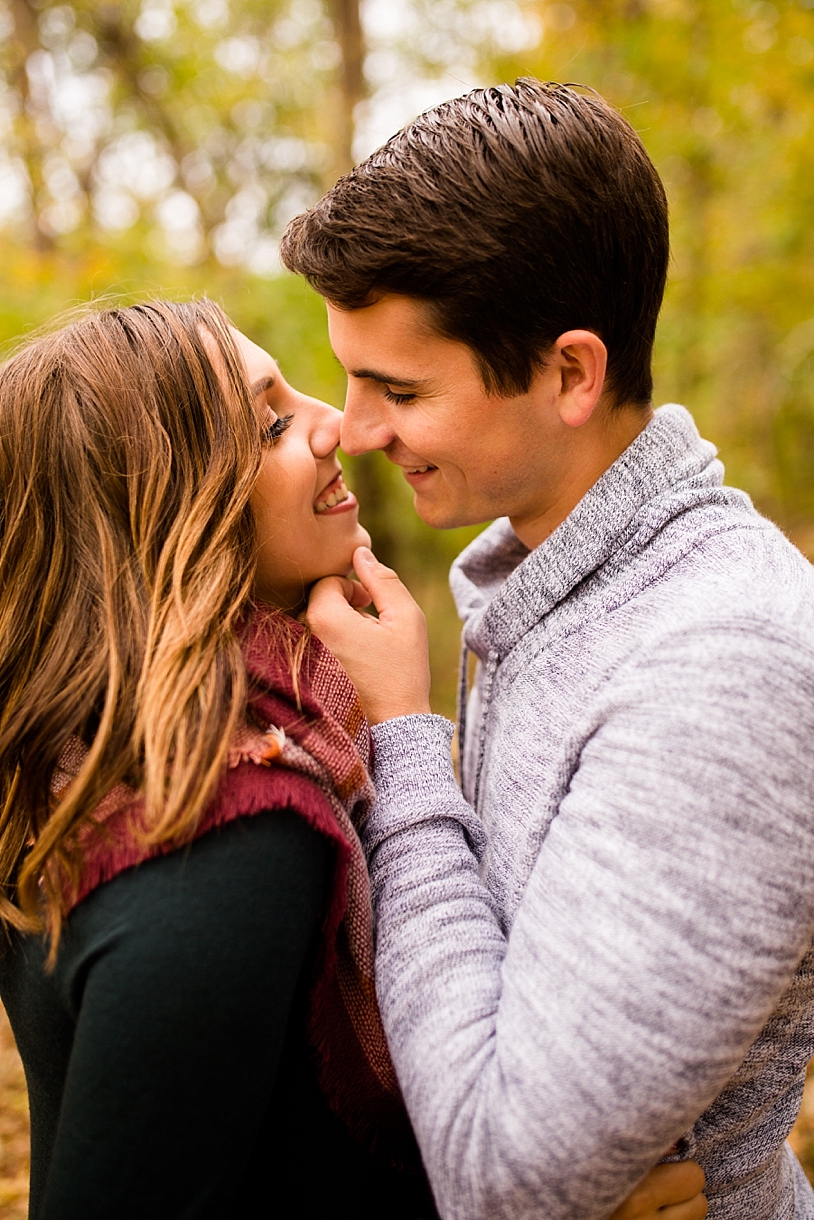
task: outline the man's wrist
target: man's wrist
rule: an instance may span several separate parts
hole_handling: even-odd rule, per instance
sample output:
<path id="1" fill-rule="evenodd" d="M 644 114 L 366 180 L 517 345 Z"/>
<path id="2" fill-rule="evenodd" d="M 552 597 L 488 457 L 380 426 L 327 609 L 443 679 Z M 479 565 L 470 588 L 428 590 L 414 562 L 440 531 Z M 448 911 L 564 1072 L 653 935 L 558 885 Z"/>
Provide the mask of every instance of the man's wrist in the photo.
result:
<path id="1" fill-rule="evenodd" d="M 364 847 L 369 857 L 385 839 L 417 825 L 448 821 L 457 822 L 462 829 L 475 856 L 479 859 L 485 847 L 485 835 L 481 824 L 459 789 L 452 766 L 451 747 L 454 725 L 440 715 L 423 713 L 380 723 L 373 729 L 374 772 L 377 800 L 362 836 Z"/>
<path id="2" fill-rule="evenodd" d="M 368 713 L 368 720 L 371 726 L 382 724 L 387 721 L 413 715 L 424 715 L 433 714 L 429 702 L 408 702 L 401 704 L 390 704 L 371 709 Z"/>

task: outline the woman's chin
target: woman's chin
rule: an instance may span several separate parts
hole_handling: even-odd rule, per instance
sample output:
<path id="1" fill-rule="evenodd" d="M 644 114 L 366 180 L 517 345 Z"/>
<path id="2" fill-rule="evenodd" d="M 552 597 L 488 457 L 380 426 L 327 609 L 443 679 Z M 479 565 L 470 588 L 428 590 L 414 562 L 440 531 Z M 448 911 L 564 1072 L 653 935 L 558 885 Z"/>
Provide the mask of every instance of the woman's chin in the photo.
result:
<path id="1" fill-rule="evenodd" d="M 371 538 L 367 530 L 359 524 L 357 533 L 358 535 L 358 539 L 355 544 L 354 550 L 360 546 L 364 546 L 368 548 L 372 547 Z"/>
<path id="2" fill-rule="evenodd" d="M 369 533 L 364 527 L 357 523 L 354 529 L 348 538 L 347 543 L 343 543 L 342 549 L 348 560 L 348 566 L 352 569 L 352 564 L 353 556 L 357 548 L 362 546 L 371 548 L 371 538 Z"/>
<path id="3" fill-rule="evenodd" d="M 328 572 L 323 575 L 332 575 L 351 576 L 353 572 L 353 558 L 358 547 L 371 547 L 371 539 L 369 534 L 363 527 L 359 526 L 350 542 L 349 548 L 341 562 Z"/>

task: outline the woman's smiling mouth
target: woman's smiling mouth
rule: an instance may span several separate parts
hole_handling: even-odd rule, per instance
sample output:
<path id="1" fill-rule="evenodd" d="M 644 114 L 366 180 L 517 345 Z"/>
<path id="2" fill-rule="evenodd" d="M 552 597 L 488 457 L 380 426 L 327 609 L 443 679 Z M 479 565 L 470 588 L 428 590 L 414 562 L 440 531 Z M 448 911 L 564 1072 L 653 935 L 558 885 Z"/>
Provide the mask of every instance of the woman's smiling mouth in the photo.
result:
<path id="1" fill-rule="evenodd" d="M 356 501 L 345 484 L 341 470 L 331 481 L 320 493 L 314 505 L 314 513 L 321 515 L 340 506 L 354 507 Z"/>

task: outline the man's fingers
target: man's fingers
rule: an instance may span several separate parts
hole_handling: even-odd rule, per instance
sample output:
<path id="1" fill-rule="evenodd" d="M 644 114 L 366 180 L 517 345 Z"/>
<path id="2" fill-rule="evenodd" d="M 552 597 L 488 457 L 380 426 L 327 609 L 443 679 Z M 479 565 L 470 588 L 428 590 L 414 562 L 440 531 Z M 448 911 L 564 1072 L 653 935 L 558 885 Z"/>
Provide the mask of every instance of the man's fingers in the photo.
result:
<path id="1" fill-rule="evenodd" d="M 322 578 L 314 584 L 309 599 L 309 603 L 328 601 L 334 601 L 338 596 L 351 605 L 353 596 L 353 587 L 356 583 L 349 578 L 335 575 Z"/>
<path id="2" fill-rule="evenodd" d="M 691 1199 L 702 1191 L 705 1185 L 705 1175 L 703 1169 L 695 1160 L 669 1162 L 657 1165 L 645 1181 L 661 1206 L 682 1203 Z"/>
<path id="3" fill-rule="evenodd" d="M 349 582 L 352 587 L 349 602 L 356 609 L 360 610 L 365 608 L 371 604 L 372 599 L 369 593 L 361 583 L 357 580 L 352 580 Z"/>
<path id="4" fill-rule="evenodd" d="M 705 1220 L 708 1210 L 708 1202 L 705 1194 L 699 1193 L 690 1200 L 683 1203 L 665 1207 L 658 1211 L 658 1220 Z"/>
<path id="5" fill-rule="evenodd" d="M 304 619 L 314 633 L 320 636 L 320 626 L 336 621 L 337 616 L 350 612 L 354 604 L 354 587 L 357 583 L 347 578 L 336 576 L 321 578 L 312 588 Z"/>
<path id="6" fill-rule="evenodd" d="M 388 610 L 394 610 L 401 606 L 414 604 L 414 600 L 395 572 L 378 561 L 372 551 L 366 547 L 359 547 L 353 554 L 354 569 L 359 580 L 368 593 L 380 616 L 385 615 Z"/>
<path id="7" fill-rule="evenodd" d="M 664 1163 L 655 1166 L 639 1184 L 624 1203 L 613 1214 L 612 1220 L 652 1220 L 656 1215 L 662 1220 L 702 1220 L 706 1213 L 706 1200 L 701 1193 L 705 1183 L 705 1175 L 699 1164 L 693 1161 Z M 672 1208 L 687 1208 L 686 1213 L 678 1211 L 674 1214 Z"/>

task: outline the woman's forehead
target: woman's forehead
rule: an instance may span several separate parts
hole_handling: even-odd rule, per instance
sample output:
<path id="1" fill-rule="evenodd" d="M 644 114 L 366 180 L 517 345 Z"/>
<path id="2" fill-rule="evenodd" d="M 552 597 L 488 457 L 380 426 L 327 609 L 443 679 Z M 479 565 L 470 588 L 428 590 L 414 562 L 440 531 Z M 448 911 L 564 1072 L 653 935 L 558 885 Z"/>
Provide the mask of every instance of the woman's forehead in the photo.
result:
<path id="1" fill-rule="evenodd" d="M 232 333 L 245 365 L 248 379 L 256 393 L 262 392 L 275 382 L 279 376 L 279 369 L 276 362 L 270 354 L 239 331 L 233 328 Z"/>

